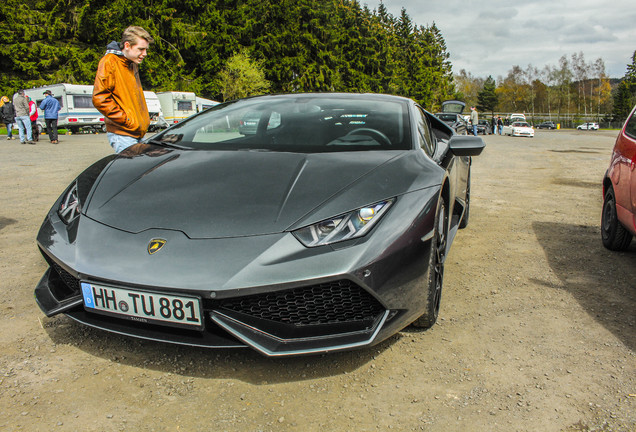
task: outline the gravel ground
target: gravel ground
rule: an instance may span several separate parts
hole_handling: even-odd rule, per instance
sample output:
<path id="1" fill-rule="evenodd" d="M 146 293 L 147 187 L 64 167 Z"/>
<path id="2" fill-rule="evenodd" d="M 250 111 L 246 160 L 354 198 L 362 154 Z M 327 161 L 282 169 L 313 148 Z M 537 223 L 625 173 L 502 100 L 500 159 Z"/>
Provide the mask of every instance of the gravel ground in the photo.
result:
<path id="1" fill-rule="evenodd" d="M 34 147 L 0 139 L 0 317 L 0 431 L 374 431 L 379 430 L 476 431 L 636 431 L 636 240 L 624 254 L 605 251 L 600 241 L 601 179 L 608 163 L 616 132 L 538 131 L 535 139 L 487 136 L 485 153 L 474 159 L 470 226 L 458 234 L 447 260 L 445 285 L 439 322 L 427 332 L 408 328 L 376 347 L 350 352 L 290 359 L 267 359 L 250 350 L 206 350 L 136 340 L 82 327 L 64 316 L 45 318 L 33 300 L 33 289 L 46 268 L 34 241 L 40 223 L 57 196 L 80 171 L 94 161 L 112 152 L 104 135 L 61 136 L 59 145 L 50 144 L 46 136 Z"/>

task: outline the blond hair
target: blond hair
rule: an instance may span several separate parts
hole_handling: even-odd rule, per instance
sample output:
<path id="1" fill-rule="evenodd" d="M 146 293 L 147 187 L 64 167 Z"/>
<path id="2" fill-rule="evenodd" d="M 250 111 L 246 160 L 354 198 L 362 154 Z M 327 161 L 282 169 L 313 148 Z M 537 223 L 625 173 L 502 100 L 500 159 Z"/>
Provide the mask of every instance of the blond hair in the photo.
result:
<path id="1" fill-rule="evenodd" d="M 125 42 L 129 42 L 131 46 L 136 45 L 138 39 L 142 39 L 146 40 L 149 44 L 154 42 L 154 40 L 151 36 L 146 30 L 141 27 L 137 26 L 130 26 L 124 30 L 120 44 L 120 47 L 124 47 Z"/>

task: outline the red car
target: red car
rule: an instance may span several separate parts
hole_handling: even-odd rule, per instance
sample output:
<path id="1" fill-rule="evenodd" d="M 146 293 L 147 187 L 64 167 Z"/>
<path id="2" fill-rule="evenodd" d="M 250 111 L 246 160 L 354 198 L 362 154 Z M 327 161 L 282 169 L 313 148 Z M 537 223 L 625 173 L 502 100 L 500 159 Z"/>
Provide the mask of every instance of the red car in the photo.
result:
<path id="1" fill-rule="evenodd" d="M 606 248 L 613 250 L 626 250 L 636 232 L 636 108 L 635 106 L 617 138 L 613 151 L 610 165 L 604 176 L 603 185 L 604 201 L 602 213 L 601 230 L 603 243 Z"/>

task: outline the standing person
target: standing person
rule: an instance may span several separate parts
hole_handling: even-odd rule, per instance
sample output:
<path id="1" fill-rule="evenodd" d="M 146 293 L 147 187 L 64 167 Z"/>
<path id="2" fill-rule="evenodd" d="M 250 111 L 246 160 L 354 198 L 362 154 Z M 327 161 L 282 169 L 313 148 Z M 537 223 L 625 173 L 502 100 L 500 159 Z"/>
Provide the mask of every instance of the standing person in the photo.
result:
<path id="1" fill-rule="evenodd" d="M 472 106 L 471 109 L 470 119 L 471 121 L 473 133 L 474 136 L 477 136 L 478 113 L 474 106 Z"/>
<path id="2" fill-rule="evenodd" d="M 123 33 L 121 42 L 114 41 L 108 44 L 106 53 L 99 63 L 96 75 L 92 100 L 95 107 L 104 115 L 108 139 L 115 152 L 119 153 L 128 147 L 137 143 L 146 133 L 150 124 L 150 118 L 139 76 L 139 66 L 147 55 L 147 50 L 150 43 L 154 42 L 149 33 L 141 27 L 135 26 L 129 26 Z"/>
<path id="3" fill-rule="evenodd" d="M 36 144 L 32 139 L 32 135 L 31 124 L 29 116 L 29 108 L 28 101 L 23 90 L 20 90 L 14 95 L 13 99 L 16 115 L 16 120 L 19 130 L 19 136 L 21 144 Z"/>
<path id="4" fill-rule="evenodd" d="M 501 116 L 499 116 L 497 121 L 498 131 L 499 135 L 502 135 L 503 125 L 504 125 Z"/>
<path id="5" fill-rule="evenodd" d="M 38 115 L 37 106 L 30 97 L 27 97 L 29 108 L 29 116 L 31 124 L 32 131 L 33 141 L 38 142 L 39 140 L 38 124 L 37 123 Z"/>
<path id="6" fill-rule="evenodd" d="M 1 100 L 2 104 L 0 107 L 0 122 L 4 123 L 7 129 L 7 140 L 11 140 L 14 139 L 12 135 L 12 128 L 15 121 L 15 110 L 13 104 L 7 96 L 2 96 Z"/>
<path id="7" fill-rule="evenodd" d="M 42 93 L 46 95 L 45 99 L 41 102 L 40 107 L 44 112 L 46 127 L 51 144 L 58 144 L 58 129 L 57 125 L 58 121 L 58 113 L 61 108 L 59 101 L 52 97 L 52 93 L 49 89 Z"/>
<path id="8" fill-rule="evenodd" d="M 496 134 L 497 132 L 497 117 L 495 114 L 492 118 L 492 122 L 491 131 L 492 134 Z"/>

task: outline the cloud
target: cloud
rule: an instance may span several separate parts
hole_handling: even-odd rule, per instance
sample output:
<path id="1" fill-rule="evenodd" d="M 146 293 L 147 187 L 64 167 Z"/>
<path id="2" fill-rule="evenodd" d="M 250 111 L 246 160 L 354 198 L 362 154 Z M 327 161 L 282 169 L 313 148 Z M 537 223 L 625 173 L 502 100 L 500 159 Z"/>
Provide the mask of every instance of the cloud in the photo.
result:
<path id="1" fill-rule="evenodd" d="M 399 16 L 403 6 L 417 25 L 429 25 L 435 22 L 444 37 L 455 73 L 464 68 L 475 76 L 505 76 L 512 66 L 532 64 L 540 69 L 549 64 L 555 65 L 562 55 L 570 56 L 574 52 L 583 52 L 587 59 L 603 58 L 610 76 L 619 77 L 624 75 L 625 65 L 631 61 L 631 56 L 636 48 L 636 10 L 632 0 L 613 0 L 611 6 L 597 0 L 532 0 L 513 5 L 507 0 L 492 0 L 486 3 L 469 0 L 453 0 L 425 2 L 418 0 L 382 0 L 386 7 L 395 16 Z"/>

